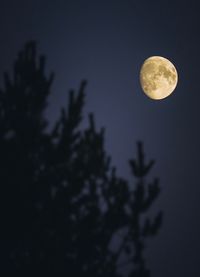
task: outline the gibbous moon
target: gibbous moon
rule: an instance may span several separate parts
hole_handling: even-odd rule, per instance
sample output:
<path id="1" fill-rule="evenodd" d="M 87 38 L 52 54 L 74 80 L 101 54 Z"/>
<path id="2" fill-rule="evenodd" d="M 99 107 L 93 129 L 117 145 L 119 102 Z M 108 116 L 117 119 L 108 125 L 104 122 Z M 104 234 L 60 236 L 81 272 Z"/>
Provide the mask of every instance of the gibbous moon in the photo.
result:
<path id="1" fill-rule="evenodd" d="M 152 99 L 157 100 L 159 100 L 165 98 L 171 94 L 174 90 L 176 87 L 178 80 L 178 75 L 175 66 L 167 59 L 163 57 L 159 56 L 152 56 L 144 61 L 140 71 L 140 80 L 141 86 L 145 94 Z"/>

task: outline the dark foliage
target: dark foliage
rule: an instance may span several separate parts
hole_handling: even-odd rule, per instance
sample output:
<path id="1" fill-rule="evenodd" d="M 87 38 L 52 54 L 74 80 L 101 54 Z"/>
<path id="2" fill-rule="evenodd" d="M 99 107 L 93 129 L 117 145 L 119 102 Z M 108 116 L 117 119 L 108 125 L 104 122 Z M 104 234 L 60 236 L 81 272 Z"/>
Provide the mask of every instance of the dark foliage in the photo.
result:
<path id="1" fill-rule="evenodd" d="M 47 123 L 44 117 L 44 113 L 51 87 L 53 75 L 47 78 L 44 71 L 45 65 L 45 57 L 37 58 L 35 42 L 28 42 L 14 64 L 13 78 L 6 73 L 4 77 L 5 88 L 0 91 L 0 147 L 1 215 L 1 265 L 0 269 L 4 276 L 18 276 L 18 274 L 29 276 L 35 276 L 40 273 L 45 275 L 83 277 L 97 276 L 121 276 L 122 268 L 129 264 L 129 271 L 126 276 L 144 277 L 151 276 L 145 265 L 143 253 L 146 239 L 156 234 L 161 226 L 162 214 L 160 213 L 152 220 L 148 217 L 144 218 L 160 191 L 157 179 L 151 184 L 147 184 L 145 179 L 153 165 L 153 160 L 145 165 L 142 143 L 138 143 L 138 157 L 130 162 L 133 175 L 136 179 L 136 184 L 132 186 L 124 179 L 117 177 L 115 168 L 112 167 L 104 148 L 104 128 L 98 131 L 95 126 L 93 114 L 89 114 L 89 126 L 84 130 L 77 129 L 82 119 L 82 109 L 84 105 L 86 81 L 82 83 L 78 92 L 70 91 L 68 109 L 61 111 L 60 117 L 51 132 L 46 131 Z"/>

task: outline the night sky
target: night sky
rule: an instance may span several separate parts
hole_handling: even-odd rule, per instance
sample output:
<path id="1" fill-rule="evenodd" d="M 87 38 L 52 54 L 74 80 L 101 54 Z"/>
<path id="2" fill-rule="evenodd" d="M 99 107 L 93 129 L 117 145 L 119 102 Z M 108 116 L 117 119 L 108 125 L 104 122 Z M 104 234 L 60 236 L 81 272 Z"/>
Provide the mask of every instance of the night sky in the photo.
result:
<path id="1" fill-rule="evenodd" d="M 47 112 L 47 116 L 52 123 L 57 118 L 61 106 L 67 104 L 68 92 L 70 88 L 78 89 L 81 79 L 87 79 L 85 115 L 89 112 L 94 112 L 98 128 L 106 126 L 106 148 L 112 156 L 113 164 L 117 166 L 118 174 L 132 181 L 128 161 L 135 153 L 137 140 L 143 140 L 147 157 L 156 159 L 156 163 L 152 176 L 159 176 L 162 192 L 154 208 L 164 210 L 164 224 L 159 234 L 149 243 L 146 251 L 147 263 L 151 270 L 153 277 L 200 276 L 200 269 L 199 265 L 200 257 L 200 177 L 199 173 L 200 159 L 200 126 L 199 122 L 200 114 L 200 83 L 199 78 L 200 52 L 200 21 L 198 1 L 117 0 L 113 1 L 81 0 L 62 1 L 42 0 L 2 0 L 0 4 L 0 73 L 2 82 L 2 74 L 4 70 L 10 71 L 14 59 L 27 40 L 34 39 L 38 42 L 39 51 L 47 56 L 47 72 L 55 71 L 56 76 Z M 166 99 L 159 101 L 154 101 L 146 97 L 142 92 L 139 82 L 139 70 L 144 60 L 148 57 L 154 55 L 161 55 L 172 61 L 176 67 L 179 75 L 179 83 L 174 93 Z"/>

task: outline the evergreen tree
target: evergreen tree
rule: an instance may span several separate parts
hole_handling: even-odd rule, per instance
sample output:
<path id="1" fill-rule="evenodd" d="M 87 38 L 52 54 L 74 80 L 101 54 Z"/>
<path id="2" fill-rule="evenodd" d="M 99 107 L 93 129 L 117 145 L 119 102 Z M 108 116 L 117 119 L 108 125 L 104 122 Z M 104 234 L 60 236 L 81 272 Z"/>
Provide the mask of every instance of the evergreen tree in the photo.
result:
<path id="1" fill-rule="evenodd" d="M 4 89 L 0 90 L 0 154 L 1 208 L 1 249 L 2 253 L 1 264 L 1 273 L 14 275 L 19 274 L 25 274 L 34 276 L 39 273 L 81 277 L 121 276 L 122 260 L 131 265 L 130 276 L 141 277 L 151 276 L 145 265 L 143 253 L 146 239 L 157 233 L 161 225 L 162 214 L 160 213 L 151 221 L 148 216 L 143 223 L 142 218 L 146 214 L 160 192 L 158 180 L 148 185 L 145 179 L 153 165 L 153 161 L 146 165 L 144 161 L 144 157 L 142 144 L 138 142 L 138 158 L 129 162 L 134 176 L 138 181 L 132 186 L 125 180 L 117 176 L 115 168 L 111 166 L 111 160 L 104 149 L 104 129 L 96 130 L 93 114 L 89 114 L 89 124 L 85 130 L 78 128 L 82 118 L 82 111 L 85 99 L 85 81 L 82 82 L 78 93 L 71 91 L 69 95 L 68 109 L 62 109 L 60 116 L 52 130 L 47 132 L 47 123 L 44 114 L 53 79 L 53 73 L 47 78 L 45 74 L 45 60 L 44 56 L 37 57 L 35 41 L 27 43 L 14 64 L 14 70 L 12 79 L 6 72 L 4 76 Z M 113 237 L 117 237 L 117 243 L 113 242 Z"/>

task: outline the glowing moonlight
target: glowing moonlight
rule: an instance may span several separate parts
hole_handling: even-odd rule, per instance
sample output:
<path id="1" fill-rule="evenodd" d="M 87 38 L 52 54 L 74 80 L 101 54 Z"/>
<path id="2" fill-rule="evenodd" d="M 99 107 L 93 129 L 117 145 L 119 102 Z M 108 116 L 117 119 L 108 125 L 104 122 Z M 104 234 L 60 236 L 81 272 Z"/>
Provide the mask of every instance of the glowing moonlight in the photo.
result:
<path id="1" fill-rule="evenodd" d="M 178 80 L 178 75 L 175 67 L 168 59 L 158 56 L 153 56 L 145 60 L 141 68 L 140 75 L 140 81 L 142 88 L 146 95 L 152 99 L 157 100 L 165 98 L 171 94 L 174 90 L 176 87 Z"/>

